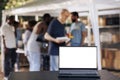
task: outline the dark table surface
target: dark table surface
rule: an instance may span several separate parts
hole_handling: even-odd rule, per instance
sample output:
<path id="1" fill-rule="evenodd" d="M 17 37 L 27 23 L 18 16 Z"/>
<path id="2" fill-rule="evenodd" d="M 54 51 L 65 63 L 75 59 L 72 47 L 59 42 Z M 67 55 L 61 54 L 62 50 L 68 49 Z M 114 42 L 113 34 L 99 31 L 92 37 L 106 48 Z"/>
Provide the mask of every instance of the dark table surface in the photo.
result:
<path id="1" fill-rule="evenodd" d="M 54 72 L 48 71 L 41 71 L 39 72 L 15 72 L 11 73 L 8 80 L 99 80 L 97 79 L 87 79 L 73 78 L 60 78 L 62 79 L 58 78 L 58 73 L 56 70 L 55 72 L 53 71 Z M 110 72 L 105 70 L 100 70 L 102 71 L 99 71 L 100 76 L 100 80 L 120 80 L 120 78 L 116 76 L 115 76 L 111 73 Z"/>

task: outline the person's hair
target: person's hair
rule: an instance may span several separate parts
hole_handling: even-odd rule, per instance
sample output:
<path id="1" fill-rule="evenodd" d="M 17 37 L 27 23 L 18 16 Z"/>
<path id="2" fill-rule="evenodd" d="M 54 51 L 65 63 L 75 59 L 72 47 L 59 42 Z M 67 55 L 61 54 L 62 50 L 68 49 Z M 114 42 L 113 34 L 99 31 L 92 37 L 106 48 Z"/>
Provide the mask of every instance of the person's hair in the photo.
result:
<path id="1" fill-rule="evenodd" d="M 72 12 L 70 13 L 74 16 L 77 16 L 77 19 L 79 17 L 78 12 Z"/>
<path id="2" fill-rule="evenodd" d="M 61 14 L 64 14 L 66 12 L 70 12 L 66 9 L 62 9 Z"/>
<path id="3" fill-rule="evenodd" d="M 7 16 L 7 20 L 15 20 L 15 16 L 11 15 L 12 16 Z"/>
<path id="4" fill-rule="evenodd" d="M 33 20 L 29 20 L 31 21 L 28 21 L 29 27 L 34 27 L 36 25 L 37 21 Z"/>
<path id="5" fill-rule="evenodd" d="M 18 27 L 20 23 L 16 21 L 14 21 L 13 26 L 17 28 Z"/>
<path id="6" fill-rule="evenodd" d="M 45 18 L 50 18 L 52 16 L 48 13 L 45 13 L 43 16 L 43 20 L 47 19 Z"/>

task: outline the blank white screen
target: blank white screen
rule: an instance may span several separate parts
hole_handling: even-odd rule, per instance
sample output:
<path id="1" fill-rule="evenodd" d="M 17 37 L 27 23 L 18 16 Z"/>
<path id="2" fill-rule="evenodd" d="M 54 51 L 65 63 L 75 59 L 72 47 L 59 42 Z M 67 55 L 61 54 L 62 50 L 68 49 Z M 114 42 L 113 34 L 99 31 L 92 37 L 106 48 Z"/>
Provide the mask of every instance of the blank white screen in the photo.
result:
<path id="1" fill-rule="evenodd" d="M 96 51 L 97 53 L 96 49 L 98 48 L 94 47 L 60 47 L 59 50 L 60 54 L 59 52 L 59 68 L 97 68 L 97 56 Z"/>

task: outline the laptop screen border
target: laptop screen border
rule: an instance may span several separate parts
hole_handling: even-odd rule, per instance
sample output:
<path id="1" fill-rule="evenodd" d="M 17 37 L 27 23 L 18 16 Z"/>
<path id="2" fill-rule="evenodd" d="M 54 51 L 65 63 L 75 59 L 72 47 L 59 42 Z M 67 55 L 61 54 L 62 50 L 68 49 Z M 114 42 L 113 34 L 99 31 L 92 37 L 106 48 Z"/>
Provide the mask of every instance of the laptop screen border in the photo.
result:
<path id="1" fill-rule="evenodd" d="M 79 46 L 82 47 L 95 47 L 96 49 L 96 57 L 97 55 L 96 60 L 96 65 L 97 67 L 95 68 L 60 68 L 60 64 L 59 66 L 60 60 L 60 56 L 59 57 L 58 64 L 59 70 L 98 70 L 98 61 L 97 57 L 98 58 L 97 50 L 97 46 Z M 60 47 L 74 47 L 72 46 L 61 46 L 58 48 L 60 49 Z M 60 50 L 59 50 L 59 54 L 60 54 Z"/>

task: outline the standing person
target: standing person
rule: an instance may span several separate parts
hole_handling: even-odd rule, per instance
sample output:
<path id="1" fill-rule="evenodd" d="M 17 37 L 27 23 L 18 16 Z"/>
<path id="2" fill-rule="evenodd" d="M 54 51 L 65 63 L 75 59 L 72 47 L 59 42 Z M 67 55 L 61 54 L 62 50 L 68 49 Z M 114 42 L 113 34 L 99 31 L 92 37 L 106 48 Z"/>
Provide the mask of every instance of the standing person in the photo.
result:
<path id="1" fill-rule="evenodd" d="M 15 36 L 17 39 L 17 29 L 20 25 L 20 23 L 16 21 L 14 21 L 13 25 L 15 29 Z"/>
<path id="2" fill-rule="evenodd" d="M 22 26 L 21 24 L 20 26 L 20 22 L 18 26 L 16 29 L 16 34 L 17 46 L 19 48 L 23 48 L 23 46 L 22 35 L 24 31 L 24 30 Z"/>
<path id="3" fill-rule="evenodd" d="M 53 20 L 50 24 L 46 33 L 44 37 L 46 38 L 44 39 L 46 39 L 50 42 L 49 45 L 49 51 L 48 51 L 50 55 L 50 71 L 57 71 L 58 69 L 58 62 L 59 50 L 59 46 L 65 46 L 65 41 L 57 39 L 57 37 L 64 37 L 65 35 L 65 29 L 64 24 L 70 13 L 69 12 L 67 9 L 63 9 L 60 14 L 60 16 L 56 19 Z"/>
<path id="4" fill-rule="evenodd" d="M 85 36 L 86 38 L 86 33 L 85 24 L 84 24 L 80 21 L 78 21 L 78 19 L 79 17 L 77 12 L 73 12 L 71 13 L 71 17 L 73 24 L 72 22 L 71 29 L 70 29 L 72 36 L 73 34 L 73 38 L 71 40 L 71 46 L 82 46 L 84 44 Z"/>
<path id="5" fill-rule="evenodd" d="M 29 62 L 29 57 L 27 49 L 27 44 L 33 30 L 33 29 L 37 22 L 35 20 L 32 20 L 28 21 L 28 26 L 24 33 L 24 36 L 23 41 L 24 45 L 25 57 L 26 55 Z"/>
<path id="6" fill-rule="evenodd" d="M 19 22 L 15 21 L 14 21 L 13 25 L 15 29 L 15 34 L 16 40 L 17 48 L 21 48 L 22 46 L 22 36 L 23 30 Z"/>
<path id="7" fill-rule="evenodd" d="M 28 53 L 29 57 L 30 65 L 30 69 L 28 70 L 33 71 L 40 71 L 40 62 L 41 64 L 40 59 L 41 53 L 40 49 L 40 45 L 41 43 L 37 41 L 37 39 L 39 35 L 40 34 L 44 32 L 44 30 L 45 32 L 47 28 L 47 24 L 48 24 L 51 17 L 48 13 L 46 14 L 44 14 L 43 17 L 43 21 L 37 23 L 34 28 L 29 40 L 27 46 Z"/>
<path id="8" fill-rule="evenodd" d="M 15 32 L 14 33 L 15 30 L 13 26 L 14 18 L 14 16 L 9 16 L 7 19 L 7 23 L 1 27 L 1 33 L 3 41 L 4 49 L 4 57 L 5 55 L 4 62 L 4 72 L 5 80 L 7 80 L 7 78 L 12 70 L 13 72 L 14 70 L 14 65 L 16 61 L 16 55 L 17 57 L 16 50 L 16 45 Z"/>

